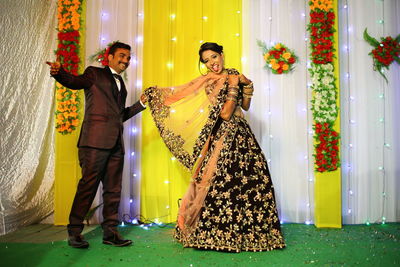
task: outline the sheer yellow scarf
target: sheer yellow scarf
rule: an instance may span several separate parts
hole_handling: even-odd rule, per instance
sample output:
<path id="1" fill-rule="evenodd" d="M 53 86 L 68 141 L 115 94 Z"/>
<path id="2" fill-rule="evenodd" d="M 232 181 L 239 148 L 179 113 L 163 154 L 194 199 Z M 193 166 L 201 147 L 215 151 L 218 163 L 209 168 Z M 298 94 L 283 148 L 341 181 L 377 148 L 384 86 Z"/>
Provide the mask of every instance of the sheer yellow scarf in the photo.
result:
<path id="1" fill-rule="evenodd" d="M 219 116 L 226 97 L 227 83 L 228 74 L 220 74 L 208 73 L 207 75 L 201 76 L 181 86 L 160 88 L 156 87 L 149 87 L 145 92 L 151 112 L 153 118 L 163 140 L 173 155 L 187 168 L 192 171 L 201 160 L 203 150 L 214 126 Z"/>

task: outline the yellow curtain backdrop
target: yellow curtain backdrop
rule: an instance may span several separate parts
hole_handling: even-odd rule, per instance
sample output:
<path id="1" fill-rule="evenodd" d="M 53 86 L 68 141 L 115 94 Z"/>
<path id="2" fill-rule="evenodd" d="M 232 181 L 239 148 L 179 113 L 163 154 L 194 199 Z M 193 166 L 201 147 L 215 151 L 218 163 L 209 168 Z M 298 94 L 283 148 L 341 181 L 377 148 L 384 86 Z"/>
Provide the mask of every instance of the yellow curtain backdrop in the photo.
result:
<path id="1" fill-rule="evenodd" d="M 69 221 L 69 215 L 70 211 L 77 187 L 78 182 L 81 177 L 81 169 L 79 165 L 77 143 L 81 127 L 81 124 L 75 131 L 67 135 L 62 135 L 56 131 L 55 136 L 55 175 L 54 210 L 54 225 L 67 225 Z M 81 26 L 79 30 L 80 35 L 79 44 L 79 57 L 82 61 L 79 65 L 78 73 L 83 73 L 85 66 L 84 62 L 85 56 L 85 28 L 86 6 L 86 1 L 82 1 L 81 8 L 82 8 L 81 17 Z M 84 114 L 84 93 L 82 89 L 78 92 L 81 102 L 79 116 L 82 122 Z"/>
<path id="2" fill-rule="evenodd" d="M 202 42 L 216 42 L 224 47 L 225 59 L 226 66 L 235 68 L 241 71 L 241 0 L 146 0 L 144 8 L 144 40 L 143 63 L 143 87 L 156 86 L 168 86 L 179 85 L 189 81 L 200 75 L 198 64 L 198 50 Z M 141 214 L 144 219 L 163 222 L 175 222 L 178 209 L 178 201 L 184 194 L 190 180 L 190 173 L 182 167 L 178 161 L 174 159 L 162 141 L 151 117 L 150 111 L 143 112 L 141 191 Z"/>
<path id="3" fill-rule="evenodd" d="M 341 207 L 341 170 L 339 167 L 336 171 L 321 173 L 315 172 L 315 186 L 314 190 L 315 194 L 315 226 L 320 227 L 341 228 L 342 224 Z M 336 86 L 338 89 L 338 95 L 340 95 L 339 73 L 339 57 L 338 34 L 337 30 L 334 34 L 334 46 L 336 51 L 335 53 L 336 57 L 333 62 L 335 71 L 336 82 Z M 334 0 L 335 24 L 334 29 L 338 29 L 338 2 Z M 334 126 L 334 130 L 340 133 L 340 112 Z M 337 106 L 340 106 L 339 100 L 340 96 L 337 99 Z"/>

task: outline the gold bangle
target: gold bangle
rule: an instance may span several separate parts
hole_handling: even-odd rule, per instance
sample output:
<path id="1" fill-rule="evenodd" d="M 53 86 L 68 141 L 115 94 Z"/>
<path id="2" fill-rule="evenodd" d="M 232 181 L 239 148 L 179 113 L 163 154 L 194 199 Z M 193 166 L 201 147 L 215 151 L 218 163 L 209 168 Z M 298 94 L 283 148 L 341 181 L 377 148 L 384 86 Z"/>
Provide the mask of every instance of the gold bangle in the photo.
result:
<path id="1" fill-rule="evenodd" d="M 237 98 L 232 96 L 227 96 L 226 100 L 228 100 L 232 101 L 236 103 L 237 102 Z"/>
<path id="2" fill-rule="evenodd" d="M 244 85 L 243 88 L 247 89 L 251 89 L 249 88 L 253 89 L 253 82 L 249 83 L 248 85 Z"/>
<path id="3" fill-rule="evenodd" d="M 237 95 L 239 93 L 237 89 L 229 89 L 227 93 L 228 94 L 233 94 Z"/>
<path id="4" fill-rule="evenodd" d="M 240 92 L 236 91 L 228 91 L 227 95 L 228 94 L 229 95 L 238 96 L 238 93 Z"/>
<path id="5" fill-rule="evenodd" d="M 249 95 L 245 94 L 244 93 L 243 98 L 251 99 L 252 97 L 252 95 Z"/>
<path id="6" fill-rule="evenodd" d="M 243 93 L 246 94 L 253 94 L 254 90 L 243 90 Z"/>

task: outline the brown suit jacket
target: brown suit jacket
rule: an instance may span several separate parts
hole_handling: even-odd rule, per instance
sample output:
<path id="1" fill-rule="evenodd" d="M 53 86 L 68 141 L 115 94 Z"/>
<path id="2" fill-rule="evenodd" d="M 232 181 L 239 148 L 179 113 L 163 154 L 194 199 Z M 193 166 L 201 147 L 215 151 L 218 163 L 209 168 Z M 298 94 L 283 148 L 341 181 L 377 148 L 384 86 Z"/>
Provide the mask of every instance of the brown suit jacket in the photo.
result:
<path id="1" fill-rule="evenodd" d="M 130 107 L 125 107 L 127 94 L 125 86 L 121 86 L 121 105 L 118 104 L 118 95 L 119 91 L 115 80 L 109 67 L 99 68 L 91 66 L 87 68 L 83 74 L 78 76 L 70 74 L 61 68 L 59 73 L 53 77 L 61 84 L 71 89 L 84 89 L 85 95 L 85 112 L 79 139 L 78 142 L 78 147 L 90 147 L 104 149 L 109 149 L 113 148 L 119 137 L 123 145 L 123 122 L 145 109 L 138 101 Z"/>

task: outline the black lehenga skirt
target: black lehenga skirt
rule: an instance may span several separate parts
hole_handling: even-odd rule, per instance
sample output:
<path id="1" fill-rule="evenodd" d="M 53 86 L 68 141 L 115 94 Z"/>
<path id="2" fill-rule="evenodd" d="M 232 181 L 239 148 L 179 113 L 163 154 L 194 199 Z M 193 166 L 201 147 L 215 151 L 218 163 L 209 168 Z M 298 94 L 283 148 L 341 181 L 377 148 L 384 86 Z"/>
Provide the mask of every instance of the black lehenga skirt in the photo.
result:
<path id="1" fill-rule="evenodd" d="M 203 174 L 207 168 L 209 161 L 216 149 L 217 140 L 223 140 L 216 163 L 215 170 L 208 184 L 208 189 L 196 221 L 192 228 L 184 231 L 177 224 L 174 237 L 186 247 L 239 252 L 244 251 L 261 251 L 284 248 L 285 244 L 280 227 L 280 223 L 275 202 L 274 190 L 265 157 L 246 120 L 238 116 L 233 116 L 230 121 L 218 120 L 213 130 L 208 150 L 199 170 L 198 176 L 194 178 L 193 183 L 199 183 Z"/>

